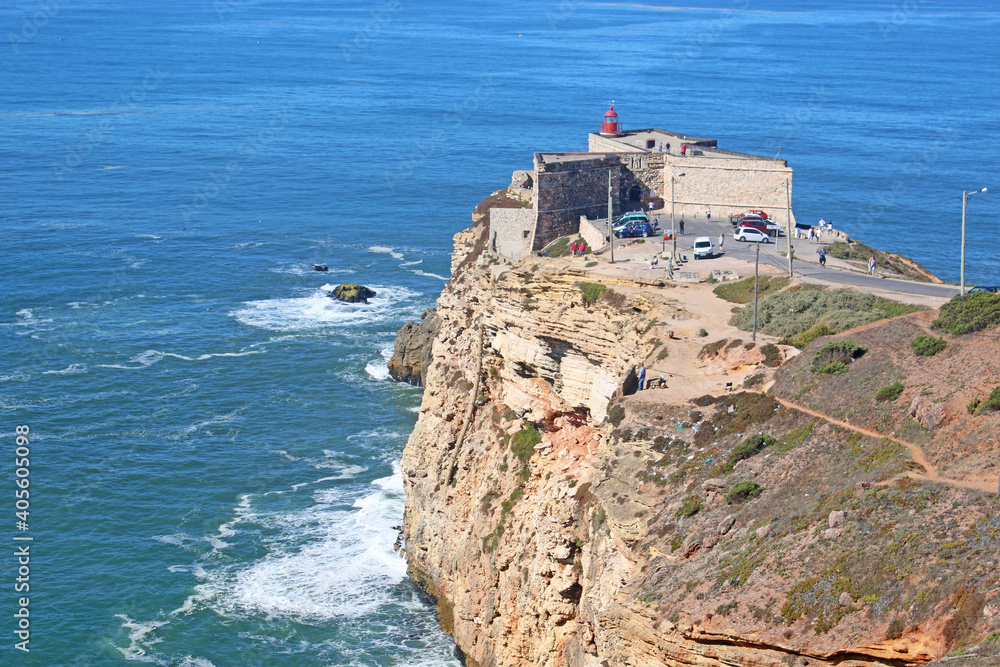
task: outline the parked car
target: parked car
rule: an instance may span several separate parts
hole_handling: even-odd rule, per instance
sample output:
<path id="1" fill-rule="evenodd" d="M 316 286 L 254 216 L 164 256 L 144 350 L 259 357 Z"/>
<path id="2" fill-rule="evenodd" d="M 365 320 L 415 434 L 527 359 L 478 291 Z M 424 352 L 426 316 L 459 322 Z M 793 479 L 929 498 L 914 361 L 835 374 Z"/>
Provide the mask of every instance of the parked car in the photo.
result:
<path id="1" fill-rule="evenodd" d="M 647 222 L 641 222 L 633 221 L 628 223 L 619 230 L 614 231 L 615 237 L 620 238 L 642 237 L 644 238 L 654 235 L 654 228 Z"/>
<path id="2" fill-rule="evenodd" d="M 755 216 L 744 216 L 736 226 L 752 227 L 760 230 L 773 236 L 779 236 L 780 226 L 769 220 L 765 220 Z"/>
<path id="3" fill-rule="evenodd" d="M 630 212 L 632 213 L 627 213 L 615 220 L 612 225 L 612 231 L 617 232 L 624 228 L 628 224 L 637 222 L 644 223 L 648 223 L 650 222 L 647 215 L 642 212 Z"/>
<path id="4" fill-rule="evenodd" d="M 714 257 L 714 247 L 710 237 L 699 237 L 695 239 L 693 247 L 693 255 L 695 259 Z"/>
<path id="5" fill-rule="evenodd" d="M 753 227 L 739 226 L 734 233 L 734 240 L 744 242 L 770 243 L 770 236 L 765 232 Z"/>
<path id="6" fill-rule="evenodd" d="M 751 210 L 747 212 L 750 215 L 755 215 L 765 220 L 769 219 L 768 214 L 762 210 Z"/>
<path id="7" fill-rule="evenodd" d="M 977 286 L 968 290 L 969 293 L 976 292 L 985 292 L 996 293 L 1000 292 L 1000 286 Z"/>

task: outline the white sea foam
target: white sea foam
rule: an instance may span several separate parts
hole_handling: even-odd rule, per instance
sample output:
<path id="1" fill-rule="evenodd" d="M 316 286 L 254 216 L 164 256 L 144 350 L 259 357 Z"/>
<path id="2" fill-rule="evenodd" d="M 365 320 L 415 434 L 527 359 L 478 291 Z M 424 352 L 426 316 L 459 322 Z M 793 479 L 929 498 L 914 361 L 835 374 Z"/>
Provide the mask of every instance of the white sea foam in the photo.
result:
<path id="1" fill-rule="evenodd" d="M 154 350 L 147 350 L 129 359 L 127 363 L 136 364 L 132 366 L 118 364 L 102 364 L 97 367 L 133 370 L 146 368 L 155 364 L 167 357 L 188 361 L 201 361 L 217 357 L 238 357 L 264 353 L 266 350 L 252 350 L 244 349 L 238 352 L 210 353 L 202 354 L 197 357 L 190 357 L 185 355 Z"/>
<path id="2" fill-rule="evenodd" d="M 163 640 L 151 636 L 157 628 L 167 625 L 167 621 L 140 623 L 123 614 L 119 614 L 114 617 L 122 620 L 122 627 L 129 631 L 129 647 L 114 646 L 128 661 L 157 662 L 155 658 L 148 654 L 152 646 Z"/>
<path id="3" fill-rule="evenodd" d="M 417 259 L 419 260 L 415 260 L 401 263 L 400 266 L 409 266 L 421 264 L 423 261 L 423 259 Z"/>
<path id="4" fill-rule="evenodd" d="M 85 373 L 87 368 L 85 364 L 72 364 L 62 370 L 55 370 L 45 371 L 41 374 L 71 375 Z"/>
<path id="5" fill-rule="evenodd" d="M 395 259 L 402 260 L 405 256 L 400 252 L 396 251 L 394 248 L 379 246 L 372 246 L 368 248 L 368 250 L 375 253 L 381 253 L 388 254 Z"/>
<path id="6" fill-rule="evenodd" d="M 322 287 L 308 296 L 247 302 L 243 304 L 243 308 L 229 313 L 240 322 L 247 325 L 277 331 L 308 330 L 364 323 L 378 322 L 389 318 L 394 319 L 399 317 L 398 304 L 411 302 L 417 294 L 405 288 L 374 286 L 377 296 L 369 300 L 369 304 L 357 303 L 345 303 L 330 298 Z M 326 289 L 333 290 L 328 284 Z"/>
<path id="7" fill-rule="evenodd" d="M 230 247 L 235 249 L 252 248 L 259 247 L 265 244 L 262 242 L 246 242 L 242 243 L 238 243 Z"/>
<path id="8" fill-rule="evenodd" d="M 426 272 L 419 270 L 411 270 L 411 272 L 417 275 L 428 277 L 432 277 L 443 281 L 447 281 L 448 279 L 447 277 L 432 273 Z"/>
<path id="9" fill-rule="evenodd" d="M 188 656 L 184 656 L 178 664 L 177 662 L 177 667 L 215 667 L 214 663 L 207 659 L 199 657 Z"/>
<path id="10" fill-rule="evenodd" d="M 382 361 L 371 361 L 367 363 L 365 370 L 371 377 L 377 380 L 386 380 L 389 376 L 389 370 L 387 365 Z"/>
<path id="11" fill-rule="evenodd" d="M 31 309 L 24 308 L 18 311 L 15 314 L 25 319 L 32 319 L 34 316 Z"/>
<path id="12" fill-rule="evenodd" d="M 249 613 L 316 621 L 361 617 L 392 601 L 389 587 L 405 579 L 406 563 L 392 550 L 397 534 L 393 527 L 401 521 L 403 504 L 402 477 L 397 464 L 393 476 L 373 481 L 371 491 L 355 500 L 350 507 L 345 507 L 345 489 L 341 487 L 318 489 L 313 493 L 314 505 L 301 509 L 257 518 L 266 526 L 281 533 L 268 544 L 269 554 L 247 566 L 210 571 L 202 592 L 210 597 L 210 606 L 225 615 Z M 335 478 L 323 478 L 312 482 L 331 481 Z"/>
<path id="13" fill-rule="evenodd" d="M 140 234 L 135 237 L 140 238 L 152 240 L 157 241 L 162 240 L 162 237 L 153 234 Z"/>

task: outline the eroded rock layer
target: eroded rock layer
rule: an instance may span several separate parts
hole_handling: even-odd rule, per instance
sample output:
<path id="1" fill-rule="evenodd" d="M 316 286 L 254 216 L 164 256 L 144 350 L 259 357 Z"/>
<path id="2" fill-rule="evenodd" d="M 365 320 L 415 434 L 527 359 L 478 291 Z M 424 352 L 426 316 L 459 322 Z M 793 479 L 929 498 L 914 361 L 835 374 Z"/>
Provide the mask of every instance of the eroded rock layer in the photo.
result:
<path id="1" fill-rule="evenodd" d="M 665 289 L 527 260 L 510 267 L 483 257 L 486 233 L 482 222 L 457 235 L 452 277 L 438 302 L 439 326 L 421 370 L 425 389 L 419 418 L 402 460 L 406 493 L 405 548 L 411 576 L 437 598 L 442 627 L 452 635 L 472 666 L 680 665 L 762 667 L 797 665 L 918 665 L 967 646 L 1000 627 L 1000 578 L 997 559 L 1000 522 L 995 494 L 930 479 L 900 444 L 841 426 L 760 393 L 732 391 L 691 403 L 633 396 L 635 366 L 678 343 L 673 333 L 655 338 L 657 322 L 688 318 Z M 725 373 L 737 366 L 764 362 L 751 343 L 738 341 L 701 356 Z M 812 347 L 783 365 L 779 379 L 808 373 Z M 916 400 L 923 423 L 941 421 Z"/>

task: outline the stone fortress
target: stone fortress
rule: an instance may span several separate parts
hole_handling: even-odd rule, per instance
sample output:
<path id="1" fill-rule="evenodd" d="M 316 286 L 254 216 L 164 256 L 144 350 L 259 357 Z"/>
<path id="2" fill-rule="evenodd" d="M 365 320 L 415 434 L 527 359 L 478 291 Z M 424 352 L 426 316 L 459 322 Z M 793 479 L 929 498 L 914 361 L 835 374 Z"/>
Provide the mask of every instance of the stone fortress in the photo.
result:
<path id="1" fill-rule="evenodd" d="M 598 132 L 588 134 L 588 152 L 535 152 L 533 170 L 515 170 L 508 193 L 521 201 L 525 208 L 491 208 L 489 252 L 515 261 L 539 250 L 561 236 L 579 233 L 592 248 L 605 245 L 610 176 L 613 215 L 640 209 L 669 214 L 672 207 L 677 219 L 703 217 L 709 207 L 716 219 L 758 208 L 784 227 L 789 219 L 792 171 L 784 160 L 719 149 L 716 140 L 679 134 L 655 128 L 622 130 L 612 103 Z"/>

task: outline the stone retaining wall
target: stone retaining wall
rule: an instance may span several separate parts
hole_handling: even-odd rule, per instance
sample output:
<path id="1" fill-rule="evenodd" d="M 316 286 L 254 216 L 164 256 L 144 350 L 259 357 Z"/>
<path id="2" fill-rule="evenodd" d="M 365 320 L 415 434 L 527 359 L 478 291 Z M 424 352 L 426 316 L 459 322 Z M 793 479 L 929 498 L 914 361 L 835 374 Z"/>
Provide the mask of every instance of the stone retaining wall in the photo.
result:
<path id="1" fill-rule="evenodd" d="M 490 208 L 490 232 L 488 248 L 489 252 L 517 261 L 531 253 L 534 227 L 534 213 L 531 209 L 521 208 Z"/>

